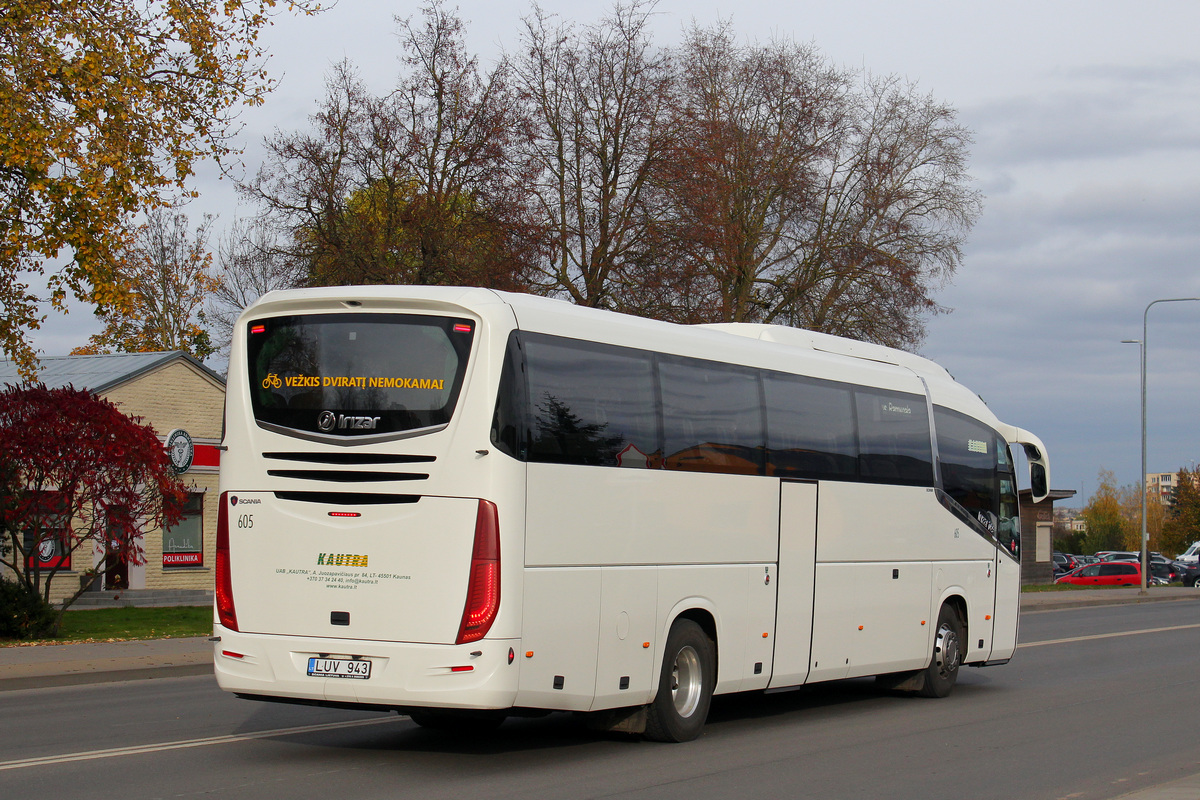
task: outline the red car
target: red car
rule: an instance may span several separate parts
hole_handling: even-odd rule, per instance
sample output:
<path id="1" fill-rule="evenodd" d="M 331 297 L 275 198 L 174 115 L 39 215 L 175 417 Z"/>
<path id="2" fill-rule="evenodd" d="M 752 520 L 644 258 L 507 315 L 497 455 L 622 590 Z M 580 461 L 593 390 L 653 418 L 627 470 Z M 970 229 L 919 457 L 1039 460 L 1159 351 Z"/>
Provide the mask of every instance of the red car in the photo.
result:
<path id="1" fill-rule="evenodd" d="M 1141 585 L 1140 564 L 1133 562 L 1100 562 L 1083 566 L 1069 572 L 1057 579 L 1055 583 L 1063 583 L 1092 586 L 1125 585 Z"/>

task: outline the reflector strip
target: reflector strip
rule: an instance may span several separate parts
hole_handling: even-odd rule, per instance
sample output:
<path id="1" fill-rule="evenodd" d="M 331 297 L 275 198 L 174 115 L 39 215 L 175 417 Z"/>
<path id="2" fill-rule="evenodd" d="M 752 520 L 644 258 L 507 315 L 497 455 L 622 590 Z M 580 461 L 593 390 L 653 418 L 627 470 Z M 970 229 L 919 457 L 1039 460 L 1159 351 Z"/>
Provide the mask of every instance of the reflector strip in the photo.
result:
<path id="1" fill-rule="evenodd" d="M 474 667 L 470 665 L 464 666 L 455 666 L 451 667 L 451 672 L 456 673 L 473 671 Z"/>
<path id="2" fill-rule="evenodd" d="M 245 657 L 244 654 L 237 653 L 232 651 L 223 650 L 221 655 L 228 657 L 237 659 L 241 659 Z"/>

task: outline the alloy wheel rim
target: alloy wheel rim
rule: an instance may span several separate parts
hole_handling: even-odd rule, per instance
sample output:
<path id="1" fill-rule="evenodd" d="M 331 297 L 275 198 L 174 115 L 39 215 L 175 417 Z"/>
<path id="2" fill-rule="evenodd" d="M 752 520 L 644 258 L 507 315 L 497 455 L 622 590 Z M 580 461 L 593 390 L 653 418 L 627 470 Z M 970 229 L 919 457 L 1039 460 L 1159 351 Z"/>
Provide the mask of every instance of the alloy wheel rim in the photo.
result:
<path id="1" fill-rule="evenodd" d="M 694 648 L 688 646 L 681 649 L 675 658 L 672 668 L 672 680 L 671 691 L 674 708 L 681 718 L 687 718 L 693 715 L 699 706 L 703 681 L 703 676 L 699 655 Z"/>
<path id="2" fill-rule="evenodd" d="M 958 669 L 960 658 L 960 649 L 958 635 L 954 628 L 948 624 L 942 624 L 938 631 L 936 653 L 936 660 L 939 674 L 946 676 Z"/>

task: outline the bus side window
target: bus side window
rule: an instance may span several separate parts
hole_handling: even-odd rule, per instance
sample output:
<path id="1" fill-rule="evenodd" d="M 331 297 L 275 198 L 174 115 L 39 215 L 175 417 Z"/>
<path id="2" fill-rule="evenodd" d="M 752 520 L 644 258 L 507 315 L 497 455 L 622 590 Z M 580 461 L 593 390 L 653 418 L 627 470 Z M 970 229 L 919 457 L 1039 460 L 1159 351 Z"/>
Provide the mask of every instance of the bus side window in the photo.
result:
<path id="1" fill-rule="evenodd" d="M 860 479 L 869 482 L 924 486 L 933 486 L 933 468 L 927 405 L 923 396 L 898 392 L 857 389 L 855 394 L 859 439 L 859 463 Z"/>
<path id="2" fill-rule="evenodd" d="M 934 413 L 943 490 L 976 521 L 995 520 L 994 525 L 983 524 L 1010 553 L 1019 553 L 1020 529 L 1013 462 L 1006 441 L 991 429 L 973 418 L 935 405 Z"/>
<path id="3" fill-rule="evenodd" d="M 757 374 L 752 370 L 693 359 L 665 357 L 658 362 L 663 407 L 664 451 L 667 468 L 684 471 L 761 475 L 764 435 Z"/>
<path id="4" fill-rule="evenodd" d="M 848 386 L 831 382 L 769 373 L 763 378 L 768 432 L 766 474 L 779 477 L 842 480 L 854 480 L 857 474 L 857 449 L 852 392 Z"/>
<path id="5" fill-rule="evenodd" d="M 652 359 L 647 352 L 530 334 L 525 339 L 529 394 L 528 400 L 530 439 L 529 460 L 535 462 L 606 466 L 648 466 L 650 456 L 658 450 Z"/>
<path id="6" fill-rule="evenodd" d="M 491 429 L 491 441 L 498 450 L 512 457 L 525 460 L 527 448 L 525 417 L 526 389 L 521 366 L 523 361 L 519 337 L 515 331 L 510 337 L 505 355 Z"/>

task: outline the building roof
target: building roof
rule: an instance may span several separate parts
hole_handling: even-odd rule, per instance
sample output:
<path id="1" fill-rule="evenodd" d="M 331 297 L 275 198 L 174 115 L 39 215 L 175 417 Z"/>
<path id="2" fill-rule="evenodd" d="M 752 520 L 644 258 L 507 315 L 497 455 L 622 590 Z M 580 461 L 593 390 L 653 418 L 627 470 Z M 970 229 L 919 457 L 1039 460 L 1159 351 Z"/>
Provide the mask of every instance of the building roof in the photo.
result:
<path id="1" fill-rule="evenodd" d="M 1076 491 L 1072 489 L 1051 489 L 1048 494 L 1047 498 L 1052 502 L 1069 498 L 1075 495 Z M 1027 502 L 1032 494 L 1031 489 L 1020 489 L 1018 493 L 1023 502 Z"/>
<path id="2" fill-rule="evenodd" d="M 175 351 L 51 357 L 40 358 L 41 366 L 38 379 L 51 389 L 69 385 L 97 393 L 106 391 L 174 361 L 183 360 L 221 385 L 225 386 L 225 379 L 185 351 Z M 15 362 L 0 359 L 0 385 L 22 383 Z"/>

